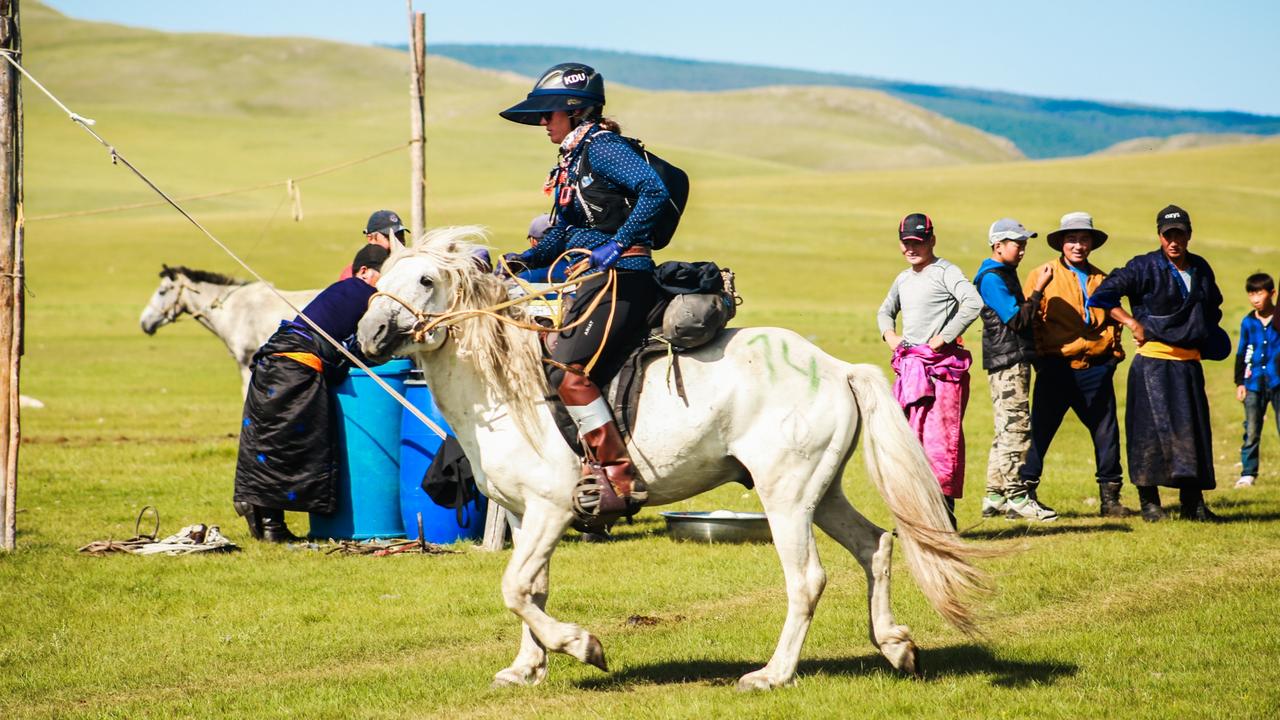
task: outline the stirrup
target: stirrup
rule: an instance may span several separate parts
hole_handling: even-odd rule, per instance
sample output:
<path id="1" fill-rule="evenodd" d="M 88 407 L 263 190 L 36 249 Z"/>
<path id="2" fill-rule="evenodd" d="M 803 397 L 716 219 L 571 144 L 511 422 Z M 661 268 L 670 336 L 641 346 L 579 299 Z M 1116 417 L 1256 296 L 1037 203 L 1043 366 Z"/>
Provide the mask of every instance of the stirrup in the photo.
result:
<path id="1" fill-rule="evenodd" d="M 582 532 L 601 532 L 621 518 L 635 515 L 647 499 L 647 491 L 643 482 L 637 478 L 633 485 L 633 492 L 628 496 L 619 496 L 613 485 L 608 479 L 604 467 L 597 462 L 584 462 L 583 475 L 576 486 L 573 497 L 574 527 Z"/>

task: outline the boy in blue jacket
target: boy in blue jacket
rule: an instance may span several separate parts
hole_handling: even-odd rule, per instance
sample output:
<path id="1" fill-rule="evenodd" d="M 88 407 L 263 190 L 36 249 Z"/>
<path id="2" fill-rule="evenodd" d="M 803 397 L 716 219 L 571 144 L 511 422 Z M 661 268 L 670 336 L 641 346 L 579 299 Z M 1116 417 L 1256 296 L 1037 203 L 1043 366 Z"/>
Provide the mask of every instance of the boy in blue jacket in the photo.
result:
<path id="1" fill-rule="evenodd" d="M 1267 406 L 1271 405 L 1277 416 L 1277 424 L 1280 429 L 1280 367 L 1275 358 L 1280 351 L 1280 332 L 1273 322 L 1275 311 L 1274 298 L 1275 286 L 1272 277 L 1264 273 L 1256 273 L 1247 278 L 1245 288 L 1253 310 L 1242 319 L 1235 366 L 1236 397 L 1244 404 L 1245 416 L 1244 426 L 1245 430 L 1241 452 L 1242 472 L 1234 487 L 1252 487 L 1259 472 L 1259 447 Z"/>

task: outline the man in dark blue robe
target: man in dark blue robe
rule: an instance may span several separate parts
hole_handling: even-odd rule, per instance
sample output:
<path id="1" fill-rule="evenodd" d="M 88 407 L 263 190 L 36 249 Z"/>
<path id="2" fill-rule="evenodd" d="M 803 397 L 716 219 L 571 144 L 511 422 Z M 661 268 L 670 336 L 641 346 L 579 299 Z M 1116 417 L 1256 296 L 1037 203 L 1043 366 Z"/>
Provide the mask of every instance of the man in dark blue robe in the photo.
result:
<path id="1" fill-rule="evenodd" d="M 1129 372 L 1126 420 L 1127 452 L 1130 478 L 1138 488 L 1144 521 L 1154 522 L 1164 518 L 1158 489 L 1161 485 L 1179 488 L 1182 518 L 1210 522 L 1218 519 L 1206 506 L 1202 491 L 1216 487 L 1210 418 L 1201 359 L 1222 360 L 1230 354 L 1230 339 L 1219 326 L 1223 298 L 1210 265 L 1201 257 L 1188 252 L 1192 229 L 1188 213 L 1173 204 L 1156 214 L 1161 248 L 1133 258 L 1122 268 L 1113 271 L 1091 296 L 1089 305 L 1107 310 L 1111 317 L 1130 329 L 1139 347 Z M 1120 306 L 1124 297 L 1129 298 L 1132 315 Z"/>

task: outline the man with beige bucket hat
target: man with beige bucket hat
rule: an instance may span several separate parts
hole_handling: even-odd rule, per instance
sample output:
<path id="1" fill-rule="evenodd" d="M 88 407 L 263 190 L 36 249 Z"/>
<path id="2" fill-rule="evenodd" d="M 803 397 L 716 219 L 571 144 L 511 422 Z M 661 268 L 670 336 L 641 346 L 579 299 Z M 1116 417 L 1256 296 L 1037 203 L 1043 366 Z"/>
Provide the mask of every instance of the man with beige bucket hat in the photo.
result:
<path id="1" fill-rule="evenodd" d="M 1105 517 L 1124 517 L 1133 513 L 1120 504 L 1123 473 L 1120 461 L 1120 442 L 1113 380 L 1118 362 L 1124 357 L 1119 324 L 1100 309 L 1088 307 L 1088 299 L 1107 276 L 1089 261 L 1090 254 L 1105 244 L 1109 235 L 1097 228 L 1088 212 L 1073 212 L 1062 216 L 1059 228 L 1047 235 L 1047 243 L 1061 256 L 1028 273 L 1027 296 L 1035 289 L 1029 284 L 1047 268 L 1053 275 L 1043 292 L 1033 323 L 1036 351 L 1036 375 L 1031 405 L 1031 445 L 1019 475 L 1039 504 L 1044 505 L 1036 493 L 1043 472 L 1044 457 L 1069 408 L 1091 433 L 1095 456 L 1096 478 L 1099 486 L 1100 514 Z"/>

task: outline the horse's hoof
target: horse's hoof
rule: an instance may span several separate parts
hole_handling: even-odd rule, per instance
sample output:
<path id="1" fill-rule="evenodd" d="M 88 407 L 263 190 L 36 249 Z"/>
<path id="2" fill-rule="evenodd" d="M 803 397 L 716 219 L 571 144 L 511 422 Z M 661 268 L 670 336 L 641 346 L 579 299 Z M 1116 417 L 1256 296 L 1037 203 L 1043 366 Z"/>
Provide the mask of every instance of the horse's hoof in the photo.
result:
<path id="1" fill-rule="evenodd" d="M 588 664 L 593 666 L 604 672 L 608 672 L 603 646 L 595 636 L 589 635 L 584 661 Z"/>
<path id="2" fill-rule="evenodd" d="M 766 673 L 765 668 L 742 676 L 736 684 L 736 690 L 740 692 L 747 692 L 769 690 L 793 684 L 794 678 L 783 681 L 776 680 Z"/>
<path id="3" fill-rule="evenodd" d="M 882 653 L 894 668 L 905 675 L 919 680 L 922 676 L 919 658 L 919 650 L 913 641 L 908 639 L 900 642 L 884 643 L 881 648 Z"/>
<path id="4" fill-rule="evenodd" d="M 522 670 L 515 667 L 508 667 L 496 673 L 490 686 L 494 689 L 517 686 L 531 686 L 539 684 L 545 678 L 545 666 L 534 669 Z"/>

